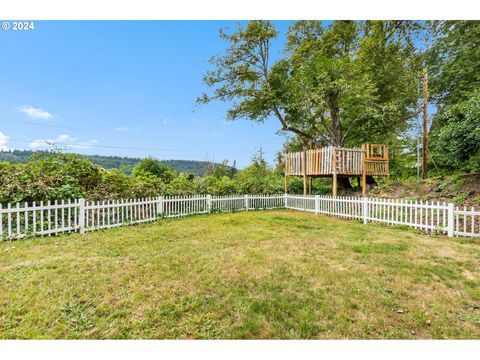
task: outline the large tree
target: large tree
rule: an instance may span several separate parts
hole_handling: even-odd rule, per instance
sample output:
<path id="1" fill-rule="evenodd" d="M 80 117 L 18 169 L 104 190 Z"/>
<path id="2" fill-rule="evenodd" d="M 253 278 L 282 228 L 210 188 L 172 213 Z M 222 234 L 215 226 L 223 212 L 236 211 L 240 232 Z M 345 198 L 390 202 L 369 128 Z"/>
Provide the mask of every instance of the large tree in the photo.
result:
<path id="1" fill-rule="evenodd" d="M 438 108 L 437 112 L 433 118 L 431 130 L 431 150 L 437 164 L 455 168 L 480 171 L 480 74 L 478 70 L 480 65 L 480 21 L 443 21 L 430 23 L 434 41 L 428 52 L 429 67 L 431 76 L 431 82 L 432 96 Z"/>
<path id="2" fill-rule="evenodd" d="M 434 40 L 432 45 L 428 51 L 428 55 L 430 76 L 430 86 L 434 100 L 440 108 L 467 100 L 471 97 L 472 93 L 480 87 L 480 73 L 478 70 L 480 62 L 480 21 L 434 21 L 430 23 L 430 31 Z"/>
<path id="3" fill-rule="evenodd" d="M 214 69 L 205 75 L 204 81 L 214 92 L 207 93 L 198 99 L 198 103 L 207 103 L 216 99 L 232 103 L 226 115 L 232 120 L 243 118 L 261 122 L 273 116 L 279 120 L 282 131 L 295 134 L 304 143 L 341 145 L 383 140 L 396 137 L 400 131 L 405 130 L 407 121 L 414 116 L 418 94 L 418 75 L 420 68 L 419 54 L 412 41 L 420 29 L 420 23 L 401 21 L 336 21 L 328 26 L 319 21 L 300 21 L 293 24 L 288 31 L 284 57 L 271 65 L 271 43 L 279 34 L 271 22 L 253 21 L 231 33 L 220 31 L 221 37 L 229 43 L 226 53 L 212 57 L 211 62 Z"/>

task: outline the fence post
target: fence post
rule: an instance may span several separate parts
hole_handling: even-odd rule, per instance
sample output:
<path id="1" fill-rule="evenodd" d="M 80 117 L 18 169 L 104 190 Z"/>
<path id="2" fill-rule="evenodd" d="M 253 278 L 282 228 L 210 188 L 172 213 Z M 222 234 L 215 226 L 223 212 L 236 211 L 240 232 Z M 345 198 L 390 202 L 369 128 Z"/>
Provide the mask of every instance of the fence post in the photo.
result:
<path id="1" fill-rule="evenodd" d="M 454 205 L 453 203 L 448 203 L 447 210 L 447 220 L 448 218 L 447 227 L 447 233 L 448 237 L 453 237 L 454 235 L 454 216 L 455 212 Z"/>
<path id="2" fill-rule="evenodd" d="M 315 195 L 315 214 L 318 214 L 320 206 L 320 199 L 319 195 Z"/>
<path id="3" fill-rule="evenodd" d="M 362 198 L 363 202 L 362 212 L 363 218 L 363 223 L 366 224 L 368 223 L 368 198 L 366 197 L 364 197 Z"/>
<path id="4" fill-rule="evenodd" d="M 284 207 L 287 208 L 287 203 L 288 205 L 287 200 L 288 195 L 286 192 L 284 195 Z"/>
<path id="5" fill-rule="evenodd" d="M 156 210 L 157 216 L 163 214 L 163 196 L 159 196 L 157 197 Z"/>
<path id="6" fill-rule="evenodd" d="M 79 210 L 79 219 L 78 217 L 79 232 L 83 234 L 84 232 L 85 234 L 85 200 L 86 199 L 82 198 L 78 200 Z"/>
<path id="7" fill-rule="evenodd" d="M 207 210 L 209 214 L 212 210 L 212 196 L 210 195 L 206 195 L 207 203 Z"/>
<path id="8" fill-rule="evenodd" d="M 245 208 L 247 212 L 249 209 L 249 195 L 247 194 L 245 194 Z"/>

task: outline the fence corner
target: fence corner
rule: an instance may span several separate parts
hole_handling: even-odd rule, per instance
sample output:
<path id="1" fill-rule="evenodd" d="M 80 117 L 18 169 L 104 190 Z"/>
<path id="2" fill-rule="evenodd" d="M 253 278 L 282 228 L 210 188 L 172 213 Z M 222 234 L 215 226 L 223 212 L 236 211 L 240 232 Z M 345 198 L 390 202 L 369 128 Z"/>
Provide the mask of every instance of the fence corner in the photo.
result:
<path id="1" fill-rule="evenodd" d="M 454 219 L 455 211 L 454 204 L 452 203 L 448 203 L 447 208 L 447 233 L 448 237 L 453 237 L 454 235 Z"/>
<path id="2" fill-rule="evenodd" d="M 86 199 L 82 198 L 78 200 L 79 210 L 78 224 L 79 228 L 79 232 L 83 234 L 84 232 L 85 234 L 85 200 Z"/>
<path id="3" fill-rule="evenodd" d="M 207 196 L 206 194 L 207 204 L 207 212 L 210 213 L 212 212 L 212 196 L 208 194 Z"/>
<path id="4" fill-rule="evenodd" d="M 363 224 L 367 224 L 368 222 L 368 199 L 367 197 L 363 197 L 362 200 L 363 203 L 362 210 Z"/>

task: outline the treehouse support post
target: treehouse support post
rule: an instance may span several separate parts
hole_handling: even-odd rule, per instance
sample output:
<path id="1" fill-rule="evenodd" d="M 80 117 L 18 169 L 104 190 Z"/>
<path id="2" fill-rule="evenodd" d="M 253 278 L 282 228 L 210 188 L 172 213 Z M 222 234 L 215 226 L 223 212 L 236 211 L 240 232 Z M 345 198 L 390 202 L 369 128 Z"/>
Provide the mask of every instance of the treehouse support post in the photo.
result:
<path id="1" fill-rule="evenodd" d="M 306 150 L 304 147 L 303 154 L 303 169 L 304 187 L 304 195 L 307 195 L 307 173 L 306 168 L 307 170 L 306 159 Z"/>
<path id="2" fill-rule="evenodd" d="M 366 145 L 362 145 L 362 150 L 364 150 L 362 153 L 362 196 L 365 196 L 366 194 L 367 187 L 366 180 L 366 160 L 367 156 L 366 152 L 367 150 L 365 146 Z"/>
<path id="3" fill-rule="evenodd" d="M 310 156 L 308 166 L 309 170 L 309 174 L 314 174 L 314 172 L 312 166 L 313 155 L 312 152 L 313 149 L 312 142 L 310 142 L 309 149 L 309 154 Z M 308 190 L 309 195 L 312 195 L 312 185 L 313 177 L 311 176 L 309 176 L 309 192 Z"/>
<path id="4" fill-rule="evenodd" d="M 337 158 L 336 149 L 334 146 L 333 151 L 332 168 L 333 172 L 332 177 L 332 194 L 335 198 L 337 195 L 337 166 L 336 162 Z"/>
<path id="5" fill-rule="evenodd" d="M 290 163 L 289 158 L 290 158 L 286 152 L 285 157 L 285 185 L 284 183 L 285 190 L 285 194 L 289 193 L 288 192 L 288 178 L 290 171 Z"/>

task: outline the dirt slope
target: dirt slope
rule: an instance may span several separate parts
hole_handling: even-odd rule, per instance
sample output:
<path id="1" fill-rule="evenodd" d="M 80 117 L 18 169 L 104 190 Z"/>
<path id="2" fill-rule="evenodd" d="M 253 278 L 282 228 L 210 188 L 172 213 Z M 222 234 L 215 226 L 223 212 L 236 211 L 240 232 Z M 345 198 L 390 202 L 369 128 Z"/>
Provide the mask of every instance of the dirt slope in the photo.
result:
<path id="1" fill-rule="evenodd" d="M 390 182 L 386 185 L 380 186 L 371 190 L 369 194 L 373 196 L 391 198 L 405 198 L 411 200 L 420 200 L 453 202 L 459 206 L 463 206 L 480 208 L 480 173 L 469 174 L 450 176 L 442 176 L 419 181 L 415 180 L 403 183 L 399 182 Z"/>

